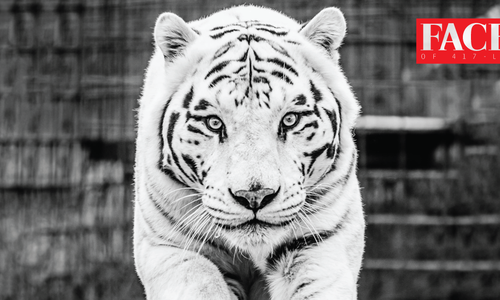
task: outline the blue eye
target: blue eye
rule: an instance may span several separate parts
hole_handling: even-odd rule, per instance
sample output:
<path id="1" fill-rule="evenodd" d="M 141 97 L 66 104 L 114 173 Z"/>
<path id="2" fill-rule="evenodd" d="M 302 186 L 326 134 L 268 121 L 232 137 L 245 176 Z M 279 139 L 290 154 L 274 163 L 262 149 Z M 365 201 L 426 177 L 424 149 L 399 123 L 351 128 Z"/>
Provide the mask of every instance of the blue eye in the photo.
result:
<path id="1" fill-rule="evenodd" d="M 290 128 L 293 127 L 298 124 L 298 122 L 300 119 L 299 115 L 296 113 L 288 113 L 283 117 L 282 121 L 282 125 L 286 128 Z"/>

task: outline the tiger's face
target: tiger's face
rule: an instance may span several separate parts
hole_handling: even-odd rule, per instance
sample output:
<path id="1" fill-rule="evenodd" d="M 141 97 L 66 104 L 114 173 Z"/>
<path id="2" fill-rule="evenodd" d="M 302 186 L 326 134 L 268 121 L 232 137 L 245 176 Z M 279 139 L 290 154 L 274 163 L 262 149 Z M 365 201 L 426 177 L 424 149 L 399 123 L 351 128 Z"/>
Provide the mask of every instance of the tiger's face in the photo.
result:
<path id="1" fill-rule="evenodd" d="M 184 199 L 187 217 L 190 210 L 202 211 L 206 230 L 216 231 L 235 245 L 255 245 L 265 243 L 290 233 L 299 221 L 307 224 L 309 213 L 320 207 L 312 200 L 316 189 L 321 189 L 323 179 L 334 170 L 340 146 L 341 117 L 341 105 L 332 89 L 305 53 L 304 44 L 311 44 L 300 30 L 248 21 L 235 23 L 228 26 L 216 26 L 203 33 L 189 28 L 181 19 L 158 20 L 157 29 L 164 22 L 184 33 L 179 39 L 186 41 L 181 50 L 170 46 L 162 49 L 167 66 L 178 64 L 176 68 L 181 79 L 167 97 L 159 123 L 160 152 L 158 167 L 180 187 L 192 188 L 195 196 Z M 161 36 L 156 32 L 157 44 L 162 44 Z M 327 56 L 328 52 L 318 49 L 317 53 Z M 341 44 L 337 39 L 329 42 Z M 194 50 L 204 46 L 203 51 Z"/>

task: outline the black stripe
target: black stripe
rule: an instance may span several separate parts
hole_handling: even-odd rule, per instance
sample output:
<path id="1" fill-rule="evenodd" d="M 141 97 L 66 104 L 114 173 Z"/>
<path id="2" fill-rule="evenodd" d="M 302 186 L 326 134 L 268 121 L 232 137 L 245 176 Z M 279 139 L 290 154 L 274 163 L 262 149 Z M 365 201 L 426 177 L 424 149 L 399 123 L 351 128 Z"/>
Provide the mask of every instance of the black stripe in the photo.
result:
<path id="1" fill-rule="evenodd" d="M 231 24 L 224 25 L 222 26 L 218 26 L 211 29 L 211 31 L 214 31 L 222 29 L 227 29 L 228 27 L 235 26 L 243 28 L 248 28 L 242 24 L 238 23 L 233 23 Z"/>
<path id="2" fill-rule="evenodd" d="M 163 125 L 166 112 L 167 108 L 168 108 L 168 104 L 166 104 L 163 108 L 159 124 L 159 130 L 158 128 L 159 133 L 160 149 L 160 157 L 157 165 L 158 169 L 163 170 L 163 166 L 164 154 L 163 150 L 164 146 L 163 131 Z"/>
<path id="3" fill-rule="evenodd" d="M 305 105 L 307 101 L 307 97 L 306 99 L 305 95 L 301 94 L 299 95 L 293 100 L 294 104 L 299 105 Z"/>
<path id="4" fill-rule="evenodd" d="M 218 50 L 216 52 L 214 55 L 213 60 L 214 60 L 220 57 L 226 53 L 232 48 L 233 48 L 235 44 L 234 43 L 232 40 L 224 45 Z"/>
<path id="5" fill-rule="evenodd" d="M 246 42 L 250 44 L 250 43 L 252 40 L 256 42 L 267 41 L 269 41 L 268 40 L 262 37 L 252 34 L 242 34 L 236 38 L 240 41 L 248 41 Z"/>
<path id="6" fill-rule="evenodd" d="M 238 216 L 241 214 L 237 213 L 230 213 L 224 210 L 220 209 L 207 205 L 205 206 L 208 210 L 209 209 L 216 212 L 221 213 L 228 215 L 234 215 Z M 218 201 L 222 202 L 222 200 L 218 198 L 215 199 L 220 200 Z M 214 197 L 210 197 L 210 196 L 208 197 L 214 199 Z"/>
<path id="7" fill-rule="evenodd" d="M 314 205 L 318 200 L 320 198 L 327 194 L 334 186 L 334 184 L 331 184 L 330 186 L 324 187 L 314 189 L 314 193 L 312 194 L 307 194 L 306 200 L 305 201 L 308 206 L 309 204 L 309 208 L 306 212 L 306 214 L 309 214 L 317 212 L 316 206 Z M 322 180 L 318 180 L 319 183 Z"/>
<path id="8" fill-rule="evenodd" d="M 256 51 L 253 51 L 254 56 L 256 61 L 263 61 L 263 59 L 258 55 Z"/>
<path id="9" fill-rule="evenodd" d="M 245 95 L 248 99 L 248 95 L 249 89 L 250 88 L 251 90 L 252 86 L 252 82 L 251 80 L 253 76 L 253 64 L 251 59 L 249 59 L 248 62 L 248 66 L 249 74 L 248 72 L 249 83 L 249 88 L 246 90 Z"/>
<path id="10" fill-rule="evenodd" d="M 316 160 L 324 151 L 330 147 L 330 143 L 328 143 L 326 144 L 320 148 L 317 149 L 309 153 L 304 152 L 303 155 L 311 157 L 310 163 L 308 169 L 307 168 L 307 173 L 309 173 L 310 172 L 312 167 Z"/>
<path id="11" fill-rule="evenodd" d="M 240 59 L 237 60 L 241 62 L 246 62 L 248 55 L 249 50 L 247 50 Z"/>
<path id="12" fill-rule="evenodd" d="M 333 142 L 327 150 L 327 158 L 331 159 L 335 159 L 336 158 L 338 146 L 334 143 Z"/>
<path id="13" fill-rule="evenodd" d="M 335 99 L 338 106 L 339 112 L 339 118 L 338 123 L 339 130 L 338 132 L 339 142 L 338 144 L 340 148 L 341 146 L 341 138 L 342 120 L 342 108 L 338 99 L 336 97 Z M 332 93 L 333 95 L 333 92 Z"/>
<path id="14" fill-rule="evenodd" d="M 287 77 L 284 73 L 277 71 L 272 71 L 271 74 L 272 75 L 280 79 L 284 80 L 289 84 L 293 84 L 293 83 L 288 76 Z"/>
<path id="15" fill-rule="evenodd" d="M 280 32 L 272 30 L 265 28 L 256 28 L 256 30 L 260 31 L 264 31 L 272 34 L 278 36 L 284 36 L 288 34 L 288 32 Z"/>
<path id="16" fill-rule="evenodd" d="M 175 126 L 179 118 L 180 113 L 172 113 L 170 117 L 169 128 L 168 127 L 167 138 L 167 142 L 169 146 L 174 162 L 179 169 L 186 178 L 191 179 L 185 172 L 182 168 L 180 164 L 177 156 L 175 152 L 174 151 L 172 143 L 173 141 L 173 135 L 175 127 Z"/>
<path id="17" fill-rule="evenodd" d="M 228 29 L 230 30 L 226 30 L 214 35 L 210 35 L 210 37 L 214 39 L 218 39 L 222 37 L 226 34 L 237 31 L 239 31 L 239 29 Z"/>
<path id="18" fill-rule="evenodd" d="M 308 281 L 306 281 L 300 284 L 295 290 L 292 294 L 291 299 L 293 299 L 296 294 L 300 292 L 300 291 L 308 286 L 314 282 L 316 281 L 310 280 Z"/>
<path id="19" fill-rule="evenodd" d="M 277 27 L 271 24 L 265 23 L 260 23 L 258 22 L 251 25 L 255 26 L 268 27 L 275 29 L 285 29 L 282 27 Z"/>
<path id="20" fill-rule="evenodd" d="M 196 163 L 191 156 L 184 154 L 181 155 L 181 156 L 184 161 L 192 171 L 193 172 L 195 177 L 200 181 L 198 175 L 198 169 Z"/>
<path id="21" fill-rule="evenodd" d="M 284 48 L 280 45 L 273 41 L 267 40 L 268 44 L 276 51 L 281 54 L 289 58 L 290 59 L 295 63 L 295 61 L 289 54 L 285 48 Z"/>
<path id="22" fill-rule="evenodd" d="M 267 73 L 267 71 L 266 70 L 255 67 L 252 69 L 258 73 Z"/>
<path id="23" fill-rule="evenodd" d="M 303 24 L 301 26 L 299 30 L 299 32 L 305 28 L 309 22 L 310 21 L 306 22 Z"/>
<path id="24" fill-rule="evenodd" d="M 322 39 L 320 39 L 320 46 L 322 47 L 330 53 L 331 47 L 333 43 L 334 42 L 332 38 L 327 35 L 322 35 Z"/>
<path id="25" fill-rule="evenodd" d="M 199 134 L 200 134 L 206 137 L 210 137 L 210 136 L 206 134 L 198 128 L 190 124 L 187 126 L 187 130 L 194 133 Z"/>
<path id="26" fill-rule="evenodd" d="M 140 201 L 138 201 L 138 206 L 140 210 L 143 217 L 143 219 L 146 223 L 147 225 L 155 235 L 166 241 L 170 241 L 167 237 L 160 233 L 155 229 L 153 225 L 148 218 L 147 218 Z M 153 197 L 153 196 L 148 189 L 148 187 L 146 184 L 146 189 L 147 197 L 148 197 L 150 201 L 152 201 L 155 206 L 160 212 L 171 224 L 175 224 L 176 222 L 174 218 L 172 217 L 161 208 L 156 202 Z"/>
<path id="27" fill-rule="evenodd" d="M 301 117 L 308 116 L 313 115 L 311 114 L 315 114 L 319 116 L 316 111 L 312 110 L 314 111 L 305 111 L 300 113 Z"/>
<path id="28" fill-rule="evenodd" d="M 318 201 L 319 198 L 323 196 L 327 193 L 334 187 L 344 187 L 348 180 L 349 180 L 354 168 L 356 164 L 356 153 L 354 150 L 351 160 L 347 173 L 338 180 L 330 184 L 328 188 L 324 189 L 320 189 L 314 192 L 314 195 L 308 195 L 305 200 L 307 204 L 309 204 L 311 208 L 305 214 L 310 214 L 314 213 L 320 209 L 314 208 L 317 206 L 313 205 Z M 334 162 L 334 164 L 329 171 L 322 175 L 320 179 L 316 182 L 321 182 L 327 175 L 336 170 L 336 166 Z"/>
<path id="29" fill-rule="evenodd" d="M 329 87 L 329 90 L 335 100 L 337 105 L 339 109 L 339 120 L 340 118 L 339 122 L 341 119 L 341 115 L 342 109 L 339 101 L 335 95 L 335 94 Z"/>
<path id="30" fill-rule="evenodd" d="M 301 169 L 301 173 L 304 177 L 305 175 L 305 167 L 304 163 L 301 162 L 300 171 Z"/>
<path id="31" fill-rule="evenodd" d="M 188 107 L 189 109 L 189 104 L 190 104 L 193 98 L 193 86 L 191 86 L 190 91 L 186 95 L 184 99 L 183 106 L 183 108 L 187 109 Z"/>
<path id="32" fill-rule="evenodd" d="M 322 95 L 321 93 L 316 87 L 312 81 L 311 79 L 310 82 L 310 89 L 312 94 L 315 101 L 318 102 L 322 100 Z"/>
<path id="33" fill-rule="evenodd" d="M 321 115 L 319 109 L 318 110 L 318 106 L 315 102 L 313 109 L 314 114 L 319 118 L 321 118 Z"/>
<path id="34" fill-rule="evenodd" d="M 215 27 L 209 30 L 212 31 L 223 29 L 227 27 L 228 26 L 219 26 Z"/>
<path id="35" fill-rule="evenodd" d="M 152 202 L 157 209 L 162 215 L 166 219 L 173 225 L 174 225 L 179 222 L 165 210 L 163 208 L 160 204 L 156 199 L 156 197 L 154 197 L 153 193 L 147 183 L 145 183 L 145 186 L 148 197 Z"/>
<path id="36" fill-rule="evenodd" d="M 357 159 L 356 158 L 356 151 L 353 151 L 353 153 L 349 167 L 347 173 L 336 182 L 334 184 L 338 185 L 339 186 L 344 186 L 347 182 L 349 180 L 354 168 L 355 168 Z"/>
<path id="37" fill-rule="evenodd" d="M 332 127 L 334 139 L 337 134 L 337 126 L 338 126 L 336 118 L 333 112 L 329 111 L 330 110 L 325 109 L 325 111 L 330 120 Z"/>
<path id="38" fill-rule="evenodd" d="M 230 76 L 226 75 L 221 75 L 217 77 L 210 83 L 209 87 L 211 88 L 215 87 L 218 83 L 224 79 L 232 78 Z"/>
<path id="39" fill-rule="evenodd" d="M 336 136 L 340 134 L 340 132 L 337 132 L 337 129 L 338 125 L 337 120 L 333 112 L 330 111 L 325 109 L 325 111 L 329 118 L 330 119 L 333 132 L 333 141 L 330 147 L 327 152 L 327 157 L 330 158 L 334 158 L 335 155 L 336 157 L 337 149 L 338 145 L 337 145 L 334 143 L 335 139 Z M 340 141 L 340 137 L 339 135 L 339 139 Z"/>
<path id="40" fill-rule="evenodd" d="M 246 65 L 242 65 L 242 66 L 237 69 L 237 70 L 232 73 L 236 74 L 239 74 L 241 71 L 242 70 L 246 67 Z"/>
<path id="41" fill-rule="evenodd" d="M 342 115 L 342 108 L 338 99 L 336 97 L 335 99 L 339 109 L 339 114 L 340 120 L 339 120 L 341 123 Z"/>
<path id="42" fill-rule="evenodd" d="M 284 257 L 291 252 L 304 250 L 311 247 L 318 245 L 320 242 L 325 240 L 336 234 L 338 230 L 337 231 L 335 227 L 333 230 L 323 231 L 318 234 L 313 234 L 291 240 L 292 241 L 285 242 L 278 246 L 267 259 L 267 266 L 269 269 L 276 270 L 276 266 L 279 261 Z"/>
<path id="43" fill-rule="evenodd" d="M 252 79 L 254 83 L 260 83 L 269 84 L 269 83 L 268 79 L 262 76 L 257 76 Z"/>
<path id="44" fill-rule="evenodd" d="M 168 176 L 170 178 L 179 184 L 183 185 L 187 185 L 181 178 L 177 177 L 173 171 L 169 169 L 167 169 L 163 164 L 164 156 L 163 147 L 164 149 L 163 129 L 163 125 L 167 109 L 172 97 L 167 101 L 167 102 L 163 109 L 159 124 L 159 130 L 160 152 L 160 157 L 157 165 L 158 169 Z M 170 164 L 170 155 L 168 163 Z"/>
<path id="45" fill-rule="evenodd" d="M 290 71 L 291 72 L 295 75 L 298 76 L 298 73 L 292 66 L 285 62 L 277 58 L 270 58 L 272 59 L 267 59 L 267 61 L 275 64 Z"/>
<path id="46" fill-rule="evenodd" d="M 213 107 L 212 104 L 211 104 L 207 101 L 203 99 L 201 99 L 198 104 L 194 107 L 194 110 L 198 111 L 201 110 L 205 110 L 209 107 Z"/>
<path id="47" fill-rule="evenodd" d="M 317 121 L 313 121 L 311 122 L 306 124 L 299 130 L 297 132 L 303 131 L 305 129 L 309 127 L 314 127 L 316 130 L 318 127 L 318 123 Z"/>
<path id="48" fill-rule="evenodd" d="M 191 114 L 188 110 L 186 113 L 186 117 L 187 121 L 189 119 L 194 119 L 196 121 L 204 121 L 205 119 L 205 117 L 197 115 L 195 115 Z"/>
<path id="49" fill-rule="evenodd" d="M 162 166 L 161 171 L 165 174 L 170 178 L 176 182 L 181 185 L 183 185 L 187 186 L 187 182 L 186 184 L 182 179 L 183 178 L 178 178 L 172 170 Z"/>
<path id="50" fill-rule="evenodd" d="M 218 64 L 209 71 L 205 77 L 205 80 L 211 75 L 214 73 L 219 72 L 224 68 L 231 62 L 229 61 L 224 61 Z"/>

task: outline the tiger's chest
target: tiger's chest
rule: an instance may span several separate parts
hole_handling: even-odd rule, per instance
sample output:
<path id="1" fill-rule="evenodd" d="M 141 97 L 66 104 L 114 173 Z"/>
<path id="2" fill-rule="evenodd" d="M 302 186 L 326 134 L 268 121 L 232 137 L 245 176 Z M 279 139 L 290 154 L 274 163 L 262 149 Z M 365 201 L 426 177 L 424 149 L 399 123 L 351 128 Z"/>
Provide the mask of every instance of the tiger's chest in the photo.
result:
<path id="1" fill-rule="evenodd" d="M 251 259 L 248 254 L 244 254 L 240 252 L 232 252 L 226 249 L 222 250 L 221 248 L 213 248 L 209 251 L 205 251 L 204 255 L 217 266 L 223 275 L 230 288 L 239 291 L 235 294 L 242 294 L 246 295 L 248 300 L 266 300 L 271 299 L 266 283 L 266 270 L 261 271 Z"/>

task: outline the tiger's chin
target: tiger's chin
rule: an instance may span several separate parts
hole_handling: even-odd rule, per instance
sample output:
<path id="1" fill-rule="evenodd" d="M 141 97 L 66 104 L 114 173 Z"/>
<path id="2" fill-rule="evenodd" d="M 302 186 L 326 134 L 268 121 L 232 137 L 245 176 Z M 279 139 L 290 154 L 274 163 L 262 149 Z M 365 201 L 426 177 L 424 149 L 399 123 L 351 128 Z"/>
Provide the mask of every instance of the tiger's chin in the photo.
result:
<path id="1" fill-rule="evenodd" d="M 287 225 L 294 221 L 293 220 L 289 220 L 278 223 L 272 223 L 256 218 L 234 226 L 225 226 L 223 231 L 224 235 L 228 242 L 236 248 L 249 253 L 253 256 L 267 255 L 272 249 L 289 235 L 289 230 Z"/>

